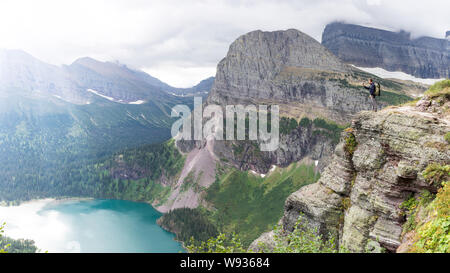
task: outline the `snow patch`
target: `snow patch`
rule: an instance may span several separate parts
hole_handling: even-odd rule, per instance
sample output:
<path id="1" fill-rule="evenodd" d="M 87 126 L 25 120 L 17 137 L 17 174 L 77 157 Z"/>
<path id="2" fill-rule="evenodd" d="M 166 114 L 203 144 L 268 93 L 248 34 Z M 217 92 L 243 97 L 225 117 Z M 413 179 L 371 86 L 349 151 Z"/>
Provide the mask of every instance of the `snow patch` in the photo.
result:
<path id="1" fill-rule="evenodd" d="M 251 173 L 257 176 L 259 176 L 263 178 L 267 175 L 263 174 L 261 174 L 253 170 L 250 170 Z"/>
<path id="2" fill-rule="evenodd" d="M 127 116 L 128 116 L 134 120 L 138 121 L 140 120 L 136 117 L 134 117 L 127 109 Z"/>
<path id="3" fill-rule="evenodd" d="M 99 96 L 106 99 L 111 101 L 116 102 L 116 100 L 114 98 L 100 94 L 98 91 L 91 89 L 87 89 L 87 91 Z"/>
<path id="4" fill-rule="evenodd" d="M 147 101 L 141 100 L 139 100 L 131 102 L 128 103 L 121 99 L 116 99 L 112 97 L 107 96 L 99 93 L 98 91 L 91 89 L 87 89 L 87 91 L 99 96 L 108 100 L 114 102 L 125 104 L 125 103 L 129 104 L 138 105 L 145 103 Z"/>
<path id="5" fill-rule="evenodd" d="M 276 165 L 272 165 L 270 171 L 269 169 L 269 173 L 274 171 L 277 167 Z"/>
<path id="6" fill-rule="evenodd" d="M 371 68 L 363 67 L 359 67 L 352 65 L 352 66 L 364 71 L 375 75 L 382 78 L 391 78 L 403 80 L 409 80 L 415 82 L 431 85 L 439 81 L 444 80 L 444 78 L 442 79 L 430 79 L 418 78 L 412 75 L 399 71 L 389 71 L 379 67 Z"/>
<path id="7" fill-rule="evenodd" d="M 115 98 L 100 94 L 98 91 L 91 89 L 87 89 L 87 91 L 99 96 L 113 102 L 121 103 L 126 104 L 124 103 L 130 104 L 137 105 L 145 103 L 147 101 L 141 100 L 139 100 L 131 102 L 128 103 L 121 99 L 115 99 Z"/>
<path id="8" fill-rule="evenodd" d="M 127 103 L 130 104 L 137 104 L 137 105 L 145 103 L 145 101 L 143 100 L 138 100 L 136 101 Z"/>

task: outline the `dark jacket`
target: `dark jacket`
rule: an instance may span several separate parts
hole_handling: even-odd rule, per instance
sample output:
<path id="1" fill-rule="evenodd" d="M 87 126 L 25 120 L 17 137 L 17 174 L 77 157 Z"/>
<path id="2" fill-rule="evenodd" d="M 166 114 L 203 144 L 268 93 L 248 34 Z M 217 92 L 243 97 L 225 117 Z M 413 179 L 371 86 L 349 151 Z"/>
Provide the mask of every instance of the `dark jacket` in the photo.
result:
<path id="1" fill-rule="evenodd" d="M 370 95 L 374 96 L 375 92 L 375 85 L 373 81 L 370 85 L 371 86 L 366 87 L 368 86 L 364 86 L 364 88 L 368 89 L 370 93 Z"/>

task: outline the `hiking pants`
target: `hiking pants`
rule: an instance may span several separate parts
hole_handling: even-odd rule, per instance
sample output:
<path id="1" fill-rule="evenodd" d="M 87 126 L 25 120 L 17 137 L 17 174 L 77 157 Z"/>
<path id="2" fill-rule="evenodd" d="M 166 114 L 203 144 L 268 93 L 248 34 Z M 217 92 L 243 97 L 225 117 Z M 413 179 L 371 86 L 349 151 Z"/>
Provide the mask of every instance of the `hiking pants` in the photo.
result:
<path id="1" fill-rule="evenodd" d="M 372 95 L 368 96 L 370 97 L 372 105 L 372 110 L 376 112 L 377 112 L 377 103 L 375 98 L 376 97 Z"/>

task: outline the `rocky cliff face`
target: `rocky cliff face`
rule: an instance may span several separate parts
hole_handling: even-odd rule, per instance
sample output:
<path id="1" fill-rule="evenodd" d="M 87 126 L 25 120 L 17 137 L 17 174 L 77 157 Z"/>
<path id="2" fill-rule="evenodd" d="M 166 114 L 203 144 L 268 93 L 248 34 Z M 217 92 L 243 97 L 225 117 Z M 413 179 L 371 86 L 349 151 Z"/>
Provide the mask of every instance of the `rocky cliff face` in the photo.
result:
<path id="1" fill-rule="evenodd" d="M 422 37 L 415 39 L 411 39 L 409 33 L 403 32 L 398 33 L 355 25 L 339 23 L 333 23 L 326 26 L 322 36 L 322 44 L 342 60 L 348 63 L 363 67 L 380 67 L 392 71 L 401 71 L 422 78 L 446 78 L 450 77 L 450 54 L 447 40 L 428 37 Z"/>
<path id="2" fill-rule="evenodd" d="M 372 76 L 355 70 L 341 61 L 314 39 L 297 30 L 291 30 L 270 32 L 256 31 L 245 34 L 232 43 L 226 57 L 218 65 L 215 81 L 207 100 L 207 104 L 231 105 L 242 104 L 276 104 L 280 106 L 280 115 L 293 118 L 298 121 L 306 116 L 312 120 L 318 117 L 341 124 L 349 123 L 353 114 L 371 108 L 367 91 L 361 87 L 361 82 Z M 288 133 L 281 133 L 280 146 L 275 152 L 262 152 L 257 149 L 257 145 L 243 141 L 216 141 L 213 150 L 217 157 L 226 159 L 240 169 L 266 173 L 273 165 L 286 166 L 305 157 L 315 160 L 326 159 L 319 161 L 319 169 L 323 168 L 336 143 L 330 140 L 329 132 L 322 133 L 325 129 L 312 125 L 298 127 Z M 402 83 L 382 82 L 384 90 L 389 90 L 390 86 L 398 90 L 402 89 Z M 379 107 L 387 106 L 387 101 L 379 100 Z"/>
<path id="3" fill-rule="evenodd" d="M 286 200 L 284 215 L 280 221 L 284 230 L 292 231 L 300 213 L 310 228 L 317 228 L 318 232 L 326 236 L 332 234 L 339 239 L 340 245 L 353 252 L 378 251 L 382 247 L 394 253 L 403 241 L 403 226 L 406 220 L 401 204 L 412 195 L 417 195 L 425 189 L 434 194 L 440 185 L 429 181 L 424 177 L 423 172 L 433 162 L 444 166 L 450 163 L 449 143 L 445 136 L 450 130 L 449 91 L 447 87 L 447 93 L 442 96 L 433 98 L 427 97 L 418 102 L 416 106 L 390 107 L 377 113 L 369 112 L 360 112 L 353 121 L 352 126 L 343 133 L 340 142 L 337 146 L 331 162 L 326 168 L 318 182 L 304 187 L 294 193 Z M 273 245 L 273 232 L 265 234 L 252 244 L 253 249 L 261 242 Z"/>
<path id="4" fill-rule="evenodd" d="M 263 174 L 267 173 L 274 165 L 281 167 L 286 167 L 293 162 L 299 161 L 307 157 L 312 160 L 317 161 L 318 167 L 321 171 L 328 163 L 331 155 L 336 144 L 329 135 L 334 133 L 322 128 L 317 127 L 312 124 L 305 126 L 299 126 L 286 134 L 280 134 L 280 145 L 275 151 L 267 152 L 260 151 L 259 144 L 255 141 L 216 141 L 214 147 L 214 153 L 219 157 L 225 159 L 234 166 L 241 170 L 252 170 L 258 173 Z"/>
<path id="5" fill-rule="evenodd" d="M 352 68 L 343 63 L 316 40 L 297 30 L 291 29 L 286 31 L 265 32 L 259 31 L 254 31 L 240 37 L 232 44 L 226 57 L 218 64 L 217 73 L 213 87 L 207 102 L 222 105 L 241 103 L 254 103 L 258 104 L 274 102 L 281 105 L 285 114 L 290 113 L 299 117 L 303 115 L 326 117 L 336 121 L 349 120 L 352 114 L 370 108 L 367 94 L 360 86 L 360 80 L 357 88 L 353 88 L 343 79 L 350 79 L 353 74 Z"/>
<path id="6" fill-rule="evenodd" d="M 218 64 L 216 76 L 213 87 L 205 104 L 233 105 L 240 104 L 276 104 L 280 106 L 280 115 L 300 121 L 304 117 L 310 118 L 308 125 L 299 125 L 288 132 L 281 133 L 279 149 L 272 152 L 263 152 L 258 149 L 258 144 L 253 141 L 214 141 L 214 143 L 202 141 L 178 141 L 177 145 L 183 153 L 187 153 L 188 162 L 200 161 L 206 163 L 201 165 L 186 165 L 184 173 L 209 173 L 201 179 L 211 178 L 207 181 L 202 182 L 204 187 L 210 185 L 214 180 L 214 176 L 211 172 L 217 161 L 223 161 L 241 170 L 251 170 L 264 175 L 275 165 L 283 167 L 306 158 L 316 161 L 320 170 L 329 163 L 330 157 L 337 143 L 335 137 L 337 125 L 332 125 L 333 129 L 319 126 L 312 121 L 317 118 L 322 118 L 328 122 L 333 121 L 339 124 L 349 123 L 353 114 L 371 108 L 367 91 L 361 87 L 361 81 L 372 76 L 360 72 L 343 63 L 314 39 L 297 30 L 291 30 L 270 32 L 254 31 L 240 37 L 232 44 L 226 57 Z M 168 210 L 184 206 L 195 207 L 201 202 L 200 193 L 186 192 L 174 194 L 161 210 Z M 388 82 L 398 90 L 402 90 L 402 84 Z M 388 105 L 387 101 L 379 101 L 380 107 Z M 180 179 L 177 185 L 181 187 L 184 179 Z M 382 85 L 387 89 L 387 83 Z"/>
<path id="7" fill-rule="evenodd" d="M 250 170 L 262 176 L 268 173 L 275 166 L 286 167 L 292 163 L 306 159 L 310 162 L 315 161 L 317 170 L 321 170 L 329 163 L 330 157 L 336 144 L 336 134 L 340 129 L 336 124 L 330 125 L 332 129 L 328 129 L 316 124 L 308 119 L 303 120 L 308 120 L 308 124 L 299 124 L 290 131 L 280 135 L 280 143 L 279 148 L 271 152 L 262 152 L 259 148 L 259 144 L 255 141 L 229 141 L 209 139 L 202 141 L 192 141 L 178 140 L 176 144 L 179 150 L 186 155 L 186 161 L 179 177 L 171 184 L 172 190 L 169 198 L 162 203 L 155 202 L 153 205 L 161 212 L 167 212 L 174 209 L 186 207 L 195 208 L 201 205 L 208 206 L 202 201 L 203 190 L 207 189 L 216 179 L 217 164 L 221 164 L 241 170 Z M 196 186 L 182 191 L 185 184 L 194 182 Z M 194 179 L 189 183 L 189 177 Z"/>

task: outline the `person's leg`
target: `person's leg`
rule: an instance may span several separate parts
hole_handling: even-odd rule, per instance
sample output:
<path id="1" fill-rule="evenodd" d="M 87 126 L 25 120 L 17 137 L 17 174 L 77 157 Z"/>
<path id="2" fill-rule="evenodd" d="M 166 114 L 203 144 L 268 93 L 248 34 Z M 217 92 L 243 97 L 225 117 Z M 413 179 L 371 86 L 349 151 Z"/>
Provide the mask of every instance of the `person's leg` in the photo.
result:
<path id="1" fill-rule="evenodd" d="M 372 110 L 376 112 L 377 108 L 376 110 L 376 102 L 374 96 L 370 95 L 370 98 L 372 106 Z"/>
<path id="2" fill-rule="evenodd" d="M 377 112 L 377 102 L 375 96 L 373 96 L 374 111 Z"/>

